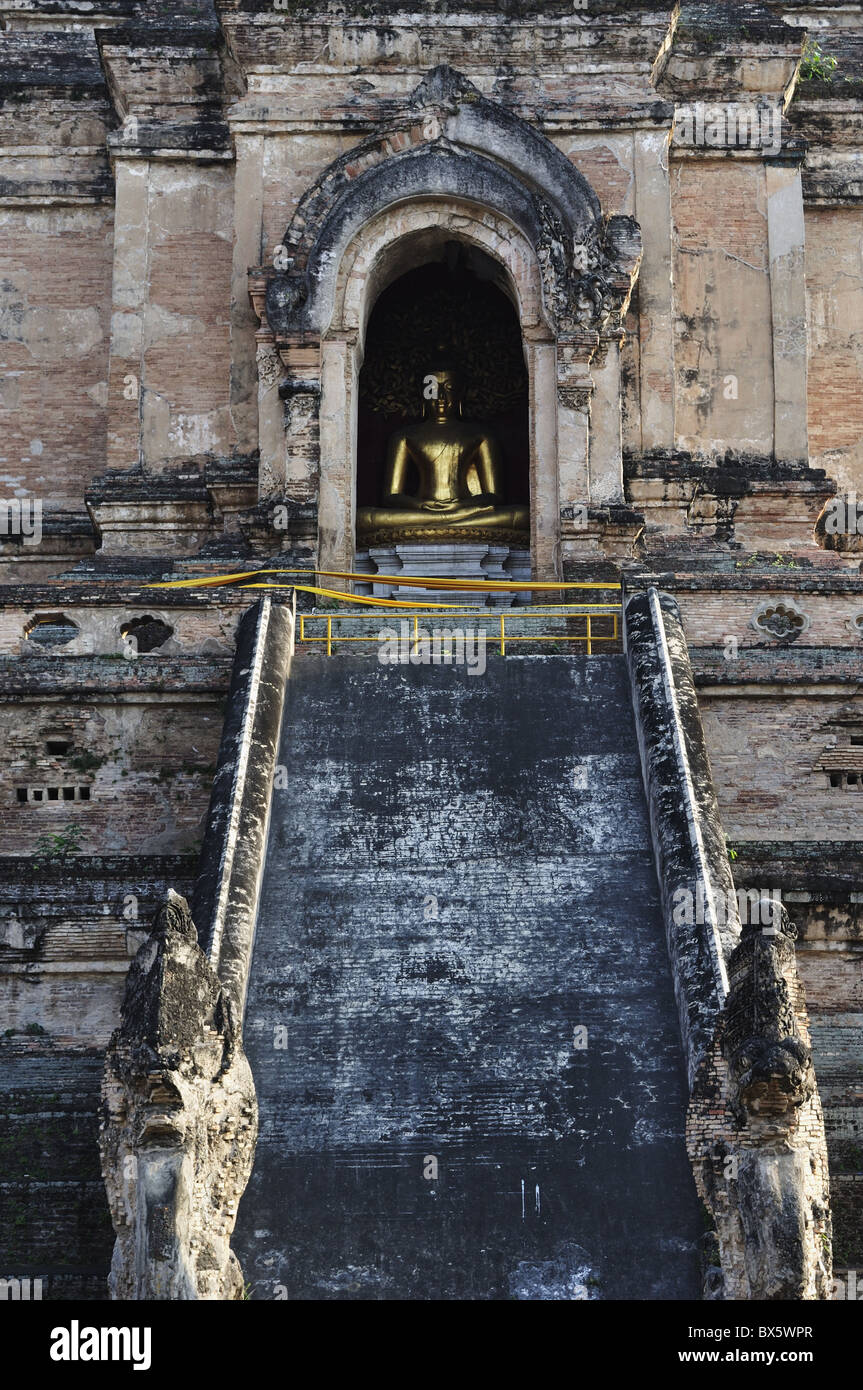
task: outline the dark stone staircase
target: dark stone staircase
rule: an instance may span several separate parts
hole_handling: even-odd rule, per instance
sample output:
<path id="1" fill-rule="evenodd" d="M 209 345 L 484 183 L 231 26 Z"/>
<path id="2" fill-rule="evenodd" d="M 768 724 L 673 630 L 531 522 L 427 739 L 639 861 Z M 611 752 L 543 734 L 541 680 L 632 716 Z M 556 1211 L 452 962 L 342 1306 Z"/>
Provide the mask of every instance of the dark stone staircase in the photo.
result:
<path id="1" fill-rule="evenodd" d="M 254 1172 L 241 1205 L 234 1245 L 255 1299 L 678 1299 L 699 1297 L 699 1207 L 682 1140 L 687 1093 L 648 827 L 625 660 L 621 655 L 489 658 L 486 674 L 470 676 L 464 667 L 382 667 L 374 656 L 300 654 L 289 682 L 260 910 L 244 1034 L 261 1102 L 261 1130 Z"/>

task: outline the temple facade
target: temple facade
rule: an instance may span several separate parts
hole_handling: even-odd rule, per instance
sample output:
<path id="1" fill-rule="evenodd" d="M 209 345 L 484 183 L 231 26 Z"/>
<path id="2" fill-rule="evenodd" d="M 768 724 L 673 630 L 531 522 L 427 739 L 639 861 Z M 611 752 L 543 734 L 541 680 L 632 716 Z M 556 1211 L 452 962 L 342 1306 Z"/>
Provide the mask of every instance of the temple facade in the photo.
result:
<path id="1" fill-rule="evenodd" d="M 238 1297 L 252 1265 L 264 1297 L 551 1297 L 839 1297 L 847 1271 L 863 1267 L 863 269 L 863 24 L 859 4 L 481 0 L 173 0 L 0 0 L 0 422 L 2 429 L 0 867 L 0 1101 L 7 1127 L 0 1277 L 43 1279 L 47 1298 L 103 1298 L 110 1270 L 114 1297 Z M 579 960 L 615 921 L 628 933 L 632 979 L 661 965 L 628 900 L 643 884 L 672 963 L 639 1015 L 676 1080 L 663 1101 L 672 1145 L 659 1168 L 680 1198 L 673 1225 L 686 1265 L 640 1294 L 594 1264 L 588 1237 L 567 1226 L 560 1245 L 453 1289 L 350 1279 L 283 1232 L 304 1276 L 265 1281 L 242 1201 L 281 1231 L 266 1194 L 279 1121 L 260 1032 L 282 1026 L 251 957 L 282 981 L 285 921 L 263 864 L 301 865 L 308 803 L 280 811 L 278 773 L 336 757 L 317 737 L 307 672 L 293 696 L 307 744 L 291 743 L 283 721 L 289 655 L 306 672 L 297 614 L 337 610 L 340 594 L 405 597 L 398 576 L 596 585 L 621 594 L 635 723 L 617 675 L 584 677 L 582 761 L 607 788 L 572 833 L 633 819 L 618 882 L 594 903 Z M 127 1213 L 159 1189 L 161 1168 L 122 1129 L 150 1094 L 134 1063 L 136 1038 L 160 1053 L 185 1006 L 158 993 L 172 969 L 206 993 L 207 1060 L 194 1052 L 171 1101 L 195 1118 L 178 1146 L 232 1175 L 188 1180 L 224 1216 L 210 1274 L 177 1276 L 183 1244 L 207 1239 L 198 1217 L 145 1259 Z M 321 708 L 334 729 L 365 679 L 369 724 L 382 709 L 408 743 L 420 727 L 366 675 L 341 690 L 322 675 Z M 486 977 L 457 937 L 434 956 L 454 986 Z M 151 587 L 263 570 L 276 589 L 262 599 L 236 586 Z M 567 692 L 532 675 L 523 697 L 565 727 Z M 556 928 L 534 938 L 567 958 L 549 879 L 523 879 Z M 769 941 L 748 933 L 739 904 L 781 901 Z M 791 1256 L 765 1194 L 772 1184 L 788 1196 L 798 1224 Z M 497 788 L 541 815 L 557 796 L 525 770 L 520 790 Z M 612 945 L 595 979 L 572 966 L 583 999 L 613 982 Z M 411 763 L 416 804 L 438 829 L 446 818 Z M 540 1205 L 520 1168 L 523 1116 L 503 1168 Z M 243 1140 L 212 1135 L 212 1087 Z M 450 1040 L 480 1037 L 483 1017 L 465 1014 L 447 1024 Z M 345 725 L 339 746 L 359 785 L 364 757 Z M 344 1124 L 331 1148 L 372 1145 L 372 1131 Z M 502 689 L 474 712 L 490 728 L 513 695 Z M 703 885 L 708 908 L 686 921 L 685 883 Z M 360 925 L 383 887 L 355 882 Z M 310 1151 L 324 1117 L 283 1140 Z M 334 599 L 290 591 L 316 574 Z M 319 965 L 335 979 L 355 937 Z M 709 1249 L 692 1223 L 699 1201 L 708 1210 Z M 127 1188 L 129 1153 L 151 1177 Z M 501 819 L 488 852 L 508 855 Z M 408 815 L 391 835 L 422 838 Z M 578 1093 L 577 1058 L 560 1095 Z M 511 716 L 511 746 L 531 734 Z M 567 880 L 576 916 L 581 871 Z M 429 879 L 419 901 L 447 893 Z"/>

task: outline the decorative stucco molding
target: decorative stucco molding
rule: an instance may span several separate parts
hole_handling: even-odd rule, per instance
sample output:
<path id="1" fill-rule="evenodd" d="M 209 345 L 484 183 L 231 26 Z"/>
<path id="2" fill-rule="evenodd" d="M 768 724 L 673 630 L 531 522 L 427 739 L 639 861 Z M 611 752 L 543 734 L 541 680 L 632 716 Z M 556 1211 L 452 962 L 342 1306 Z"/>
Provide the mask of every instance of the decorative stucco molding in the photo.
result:
<path id="1" fill-rule="evenodd" d="M 809 629 L 812 620 L 792 598 L 763 600 L 756 608 L 750 621 L 750 625 L 756 632 L 771 639 L 783 642 L 792 642 Z"/>
<path id="2" fill-rule="evenodd" d="M 559 333 L 588 328 L 598 331 L 621 325 L 641 259 L 641 237 L 636 221 L 623 215 L 603 219 L 596 194 L 577 169 L 542 132 L 482 95 L 466 78 L 445 65 L 431 71 L 408 100 L 403 118 L 381 133 L 377 131 L 331 164 L 303 197 L 284 235 L 275 267 L 267 271 L 267 318 L 278 338 L 326 333 L 333 312 L 334 279 L 345 250 L 358 230 L 374 216 L 400 203 L 444 195 L 505 215 L 531 243 L 541 268 L 546 311 Z"/>

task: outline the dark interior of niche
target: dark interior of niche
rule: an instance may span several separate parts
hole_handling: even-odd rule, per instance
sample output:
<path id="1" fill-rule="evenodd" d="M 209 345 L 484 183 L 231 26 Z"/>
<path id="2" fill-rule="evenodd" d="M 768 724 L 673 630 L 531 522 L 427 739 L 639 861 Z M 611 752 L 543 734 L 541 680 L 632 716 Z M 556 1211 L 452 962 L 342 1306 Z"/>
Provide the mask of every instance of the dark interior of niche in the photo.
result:
<path id="1" fill-rule="evenodd" d="M 464 416 L 485 423 L 497 437 L 501 450 L 507 503 L 529 503 L 528 382 L 518 315 L 509 297 L 495 282 L 501 273 L 491 258 L 455 243 L 447 243 L 442 261 L 426 264 L 403 275 L 381 294 L 369 318 L 359 386 L 357 466 L 357 505 L 376 505 L 380 502 L 388 441 L 395 430 L 422 417 L 422 382 L 429 369 L 446 360 L 459 371 L 465 391 Z"/>

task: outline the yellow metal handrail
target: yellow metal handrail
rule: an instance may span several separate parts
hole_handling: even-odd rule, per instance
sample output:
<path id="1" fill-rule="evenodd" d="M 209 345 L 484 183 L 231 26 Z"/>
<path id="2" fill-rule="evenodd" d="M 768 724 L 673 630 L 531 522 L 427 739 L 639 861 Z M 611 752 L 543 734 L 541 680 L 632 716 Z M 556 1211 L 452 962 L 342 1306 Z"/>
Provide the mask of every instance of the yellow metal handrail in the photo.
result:
<path id="1" fill-rule="evenodd" d="M 297 578 L 336 579 L 367 587 L 390 582 L 410 591 L 435 590 L 440 594 L 481 593 L 515 596 L 520 593 L 547 594 L 569 590 L 591 590 L 622 594 L 622 583 L 613 581 L 515 580 L 503 581 L 434 576 L 407 576 L 319 570 L 310 567 L 287 569 L 267 567 L 238 573 L 201 575 L 181 580 L 163 581 L 145 586 L 155 588 L 209 588 L 235 585 L 241 590 L 265 590 L 273 594 L 284 588 L 292 593 L 296 613 L 296 594 L 303 593 L 348 605 L 355 604 L 366 610 L 358 613 L 300 614 L 300 642 L 325 642 L 328 656 L 333 653 L 333 617 L 340 621 L 368 621 L 375 608 L 383 619 L 386 614 L 414 620 L 413 651 L 420 640 L 418 621 L 436 619 L 446 622 L 453 618 L 467 616 L 492 618 L 489 609 L 458 608 L 457 603 L 421 602 L 359 594 L 348 594 L 339 590 L 296 582 Z M 506 631 L 507 610 L 499 611 L 499 648 L 504 656 L 508 645 L 520 642 L 585 642 L 588 655 L 592 654 L 594 643 L 618 641 L 618 619 L 623 609 L 619 603 L 532 605 L 508 616 L 522 622 L 554 615 L 560 617 L 585 617 L 585 635 L 565 633 L 515 635 Z M 597 634 L 591 625 L 594 619 L 612 617 L 613 635 Z M 306 635 L 306 622 L 318 620 L 327 623 L 325 636 Z M 369 636 L 347 637 L 339 635 L 338 642 L 368 642 L 379 640 Z M 291 579 L 291 583 L 273 583 L 272 575 Z M 267 583 L 258 582 L 267 575 Z"/>
<path id="2" fill-rule="evenodd" d="M 506 655 L 507 646 L 521 642 L 540 643 L 565 642 L 586 644 L 586 655 L 593 655 L 593 644 L 619 641 L 620 604 L 558 605 L 546 608 L 534 607 L 531 612 L 521 611 L 516 615 L 502 611 L 497 616 L 499 623 L 498 646 L 501 655 Z M 332 655 L 334 640 L 340 643 L 378 642 L 380 638 L 367 634 L 352 637 L 339 634 L 334 639 L 332 626 L 335 618 L 339 623 L 361 621 L 368 624 L 373 615 L 368 611 L 357 613 L 348 612 L 299 614 L 299 643 L 326 643 L 326 655 Z M 438 609 L 400 614 L 384 610 L 380 615 L 382 623 L 390 624 L 398 620 L 412 623 L 410 650 L 415 651 L 422 637 L 419 626 L 421 620 L 433 620 L 438 628 L 448 625 L 455 618 L 493 618 L 489 609 Z M 514 634 L 506 628 L 507 617 L 519 622 L 547 619 L 551 616 L 566 618 L 583 617 L 586 621 L 585 632 L 581 634 L 560 633 L 544 634 L 540 633 Z M 597 618 L 612 618 L 612 635 L 596 633 L 591 624 Z M 307 633 L 306 624 L 316 622 L 325 623 L 325 633 L 319 636 Z"/>

